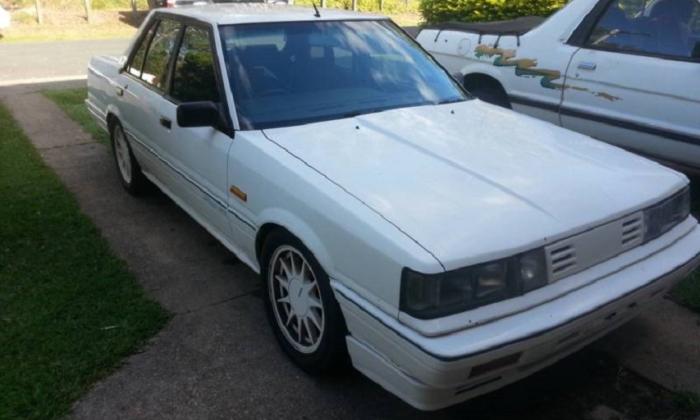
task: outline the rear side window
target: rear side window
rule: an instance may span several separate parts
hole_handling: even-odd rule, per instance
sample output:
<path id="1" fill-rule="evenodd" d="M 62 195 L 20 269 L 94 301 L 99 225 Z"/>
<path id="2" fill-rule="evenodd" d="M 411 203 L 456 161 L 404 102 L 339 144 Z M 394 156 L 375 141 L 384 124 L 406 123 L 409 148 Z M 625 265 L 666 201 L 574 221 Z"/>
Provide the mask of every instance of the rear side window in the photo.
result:
<path id="1" fill-rule="evenodd" d="M 169 69 L 170 58 L 173 54 L 181 27 L 181 24 L 175 21 L 167 19 L 162 19 L 159 24 L 148 49 L 141 77 L 145 82 L 153 86 L 159 90 L 165 91 L 168 85 Z"/>
<path id="2" fill-rule="evenodd" d="M 143 65 L 149 43 L 152 38 L 155 31 L 157 24 L 151 25 L 146 34 L 141 40 L 138 46 L 130 64 L 127 69 L 129 73 L 135 76 L 140 78 Z"/>
<path id="3" fill-rule="evenodd" d="M 700 59 L 700 34 L 698 30 L 698 16 L 700 16 L 700 0 L 614 0 L 608 7 L 595 27 L 587 42 L 588 46 L 634 53 L 657 55 L 673 58 L 692 59 Z"/>
<path id="4" fill-rule="evenodd" d="M 208 30 L 197 27 L 186 27 L 181 46 L 176 59 L 172 88 L 169 96 L 183 102 L 206 101 L 219 102 L 219 95 L 216 80 L 210 35 Z"/>

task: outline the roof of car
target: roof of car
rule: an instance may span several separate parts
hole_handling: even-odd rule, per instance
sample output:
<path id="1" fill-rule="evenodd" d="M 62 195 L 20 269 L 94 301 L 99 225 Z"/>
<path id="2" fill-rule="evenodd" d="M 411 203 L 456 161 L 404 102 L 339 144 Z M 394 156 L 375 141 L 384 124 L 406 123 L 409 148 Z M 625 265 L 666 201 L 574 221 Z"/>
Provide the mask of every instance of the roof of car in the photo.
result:
<path id="1" fill-rule="evenodd" d="M 386 19 L 386 16 L 333 9 L 319 9 L 321 17 L 317 19 L 313 8 L 307 7 L 290 6 L 282 4 L 245 3 L 231 3 L 227 4 L 217 4 L 197 6 L 191 6 L 169 9 L 157 9 L 162 13 L 170 13 L 194 18 L 198 20 L 214 24 L 227 24 L 273 22 L 302 21 L 341 20 Z"/>

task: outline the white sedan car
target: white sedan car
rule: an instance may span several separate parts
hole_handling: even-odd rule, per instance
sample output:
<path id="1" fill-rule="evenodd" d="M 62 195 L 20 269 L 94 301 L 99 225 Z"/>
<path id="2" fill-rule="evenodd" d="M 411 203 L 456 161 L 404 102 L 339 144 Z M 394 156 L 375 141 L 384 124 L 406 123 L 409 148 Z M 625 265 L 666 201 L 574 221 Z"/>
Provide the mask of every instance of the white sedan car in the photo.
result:
<path id="1" fill-rule="evenodd" d="M 486 24 L 445 24 L 428 27 L 419 34 L 418 42 L 430 52 L 475 95 L 486 101 L 514 109 L 625 148 L 642 153 L 696 172 L 700 170 L 700 20 L 700 0 L 573 0 L 562 10 L 543 23 L 531 18 Z"/>
<path id="2" fill-rule="evenodd" d="M 347 12 L 287 7 L 231 5 L 152 11 L 124 58 L 95 57 L 90 63 L 87 107 L 111 137 L 120 180 L 128 191 L 137 195 L 153 182 L 263 278 L 269 319 L 283 350 L 304 370 L 314 373 L 328 372 L 350 360 L 357 369 L 413 406 L 428 410 L 448 406 L 505 385 L 555 362 L 631 318 L 699 264 L 700 229 L 689 211 L 688 181 L 683 175 L 612 146 L 469 97 L 425 52 L 387 18 Z"/>

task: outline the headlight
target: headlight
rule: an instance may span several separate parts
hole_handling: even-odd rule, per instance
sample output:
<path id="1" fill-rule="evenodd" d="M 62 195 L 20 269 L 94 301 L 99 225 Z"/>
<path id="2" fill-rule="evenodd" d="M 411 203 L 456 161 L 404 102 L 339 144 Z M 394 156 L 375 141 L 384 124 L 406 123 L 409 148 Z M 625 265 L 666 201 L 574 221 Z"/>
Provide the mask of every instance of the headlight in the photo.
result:
<path id="1" fill-rule="evenodd" d="M 414 317 L 424 319 L 442 317 L 517 296 L 546 285 L 548 281 L 546 266 L 543 249 L 537 249 L 514 257 L 442 273 L 426 275 L 405 268 L 402 276 L 400 309 Z"/>
<path id="2" fill-rule="evenodd" d="M 644 241 L 646 242 L 654 239 L 667 232 L 687 218 L 690 213 L 690 192 L 689 187 L 685 187 L 682 191 L 654 206 L 649 208 L 644 211 L 645 227 L 645 234 Z"/>

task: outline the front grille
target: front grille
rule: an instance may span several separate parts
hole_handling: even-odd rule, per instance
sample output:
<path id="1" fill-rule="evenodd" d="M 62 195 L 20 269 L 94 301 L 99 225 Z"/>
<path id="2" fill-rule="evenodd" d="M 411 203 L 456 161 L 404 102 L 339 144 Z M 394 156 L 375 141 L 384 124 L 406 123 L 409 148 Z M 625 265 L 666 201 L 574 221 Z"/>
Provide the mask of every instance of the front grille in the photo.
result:
<path id="1" fill-rule="evenodd" d="M 640 211 L 631 215 L 592 229 L 557 242 L 545 248 L 550 283 L 586 269 L 616 256 L 643 243 L 645 230 L 643 212 Z"/>

